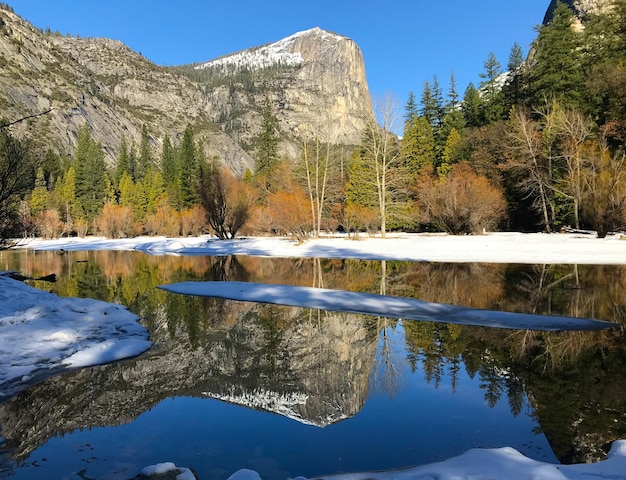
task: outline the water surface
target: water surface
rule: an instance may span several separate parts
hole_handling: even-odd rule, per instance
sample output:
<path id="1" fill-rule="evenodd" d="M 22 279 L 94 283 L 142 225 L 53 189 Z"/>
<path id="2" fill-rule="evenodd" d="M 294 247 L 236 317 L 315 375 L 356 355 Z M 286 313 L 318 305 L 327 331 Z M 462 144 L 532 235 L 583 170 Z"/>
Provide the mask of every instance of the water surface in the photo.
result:
<path id="1" fill-rule="evenodd" d="M 626 271 L 618 266 L 548 266 L 390 262 L 343 260 L 151 256 L 135 252 L 15 252 L 0 252 L 0 270 L 12 269 L 34 277 L 57 273 L 57 283 L 35 282 L 35 286 L 68 296 L 83 296 L 126 304 L 150 330 L 155 347 L 134 360 L 77 371 L 49 379 L 0 404 L 0 429 L 4 438 L 3 471 L 8 478 L 130 478 L 146 465 L 167 461 L 194 468 L 203 479 L 224 479 L 240 468 L 254 468 L 266 479 L 399 467 L 438 461 L 475 447 L 512 446 L 531 458 L 550 462 L 601 459 L 609 441 L 626 437 L 625 360 L 623 336 L 620 331 L 553 334 L 396 320 L 377 317 L 175 295 L 157 289 L 157 285 L 188 280 L 228 280 L 311 286 L 410 297 L 477 308 L 586 317 L 623 322 Z"/>

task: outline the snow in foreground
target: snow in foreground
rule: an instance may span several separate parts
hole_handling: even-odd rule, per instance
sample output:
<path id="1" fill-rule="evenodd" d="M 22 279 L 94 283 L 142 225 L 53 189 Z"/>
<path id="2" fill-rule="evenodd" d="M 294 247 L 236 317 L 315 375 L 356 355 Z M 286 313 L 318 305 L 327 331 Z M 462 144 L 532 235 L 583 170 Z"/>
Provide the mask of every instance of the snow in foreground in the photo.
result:
<path id="1" fill-rule="evenodd" d="M 535 461 L 523 455 L 513 448 L 507 447 L 492 449 L 471 449 L 459 456 L 437 463 L 410 468 L 386 471 L 340 474 L 320 477 L 316 477 L 317 480 L 466 480 L 474 479 L 479 480 L 572 480 L 595 479 L 626 480 L 626 440 L 614 441 L 606 460 L 593 464 L 559 465 Z M 172 463 L 164 463 L 148 467 L 140 473 L 147 475 L 180 469 L 176 480 L 191 480 L 195 478 L 189 469 L 177 467 Z M 242 469 L 230 476 L 228 480 L 261 480 L 260 474 L 252 470 Z M 306 480 L 302 477 L 297 477 L 293 480 Z"/>
<path id="2" fill-rule="evenodd" d="M 151 346 L 148 330 L 137 323 L 138 317 L 119 305 L 85 298 L 64 298 L 32 287 L 8 277 L 6 272 L 0 272 L 0 402 L 44 378 L 69 368 L 78 368 L 108 363 L 140 354 Z"/>
<path id="3" fill-rule="evenodd" d="M 529 314 L 477 309 L 453 305 L 421 301 L 417 299 L 310 287 L 242 282 L 213 281 L 207 282 L 195 282 L 187 281 L 158 287 L 173 293 L 209 297 L 213 297 L 299 307 L 391 317 L 405 319 L 467 325 L 515 329 L 552 331 L 573 330 L 598 330 L 619 327 L 619 324 L 592 319 Z"/>
<path id="4" fill-rule="evenodd" d="M 283 237 L 255 237 L 220 241 L 208 236 L 180 238 L 148 237 L 114 240 L 99 237 L 79 238 L 67 238 L 55 240 L 24 240 L 20 247 L 38 250 L 136 250 L 157 255 L 167 254 L 224 256 L 231 255 L 247 255 L 273 257 L 355 258 L 373 260 L 399 260 L 416 261 L 551 264 L 626 264 L 626 240 L 620 235 L 599 239 L 592 235 L 578 234 L 554 234 L 493 233 L 485 235 L 465 236 L 456 236 L 441 234 L 389 234 L 387 238 L 361 236 L 358 241 L 344 236 L 335 236 L 309 240 L 302 244 Z"/>

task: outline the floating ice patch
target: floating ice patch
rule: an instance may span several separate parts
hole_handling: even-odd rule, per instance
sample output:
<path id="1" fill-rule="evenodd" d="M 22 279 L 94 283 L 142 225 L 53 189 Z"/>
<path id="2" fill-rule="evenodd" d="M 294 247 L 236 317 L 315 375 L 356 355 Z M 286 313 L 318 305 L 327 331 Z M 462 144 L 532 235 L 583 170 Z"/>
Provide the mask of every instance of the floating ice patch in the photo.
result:
<path id="1" fill-rule="evenodd" d="M 173 293 L 293 306 L 325 310 L 356 313 L 413 320 L 514 329 L 554 331 L 567 330 L 600 330 L 620 326 L 616 324 L 594 319 L 551 316 L 484 310 L 446 304 L 432 303 L 409 298 L 307 287 L 240 282 L 216 282 L 182 282 L 158 287 Z"/>

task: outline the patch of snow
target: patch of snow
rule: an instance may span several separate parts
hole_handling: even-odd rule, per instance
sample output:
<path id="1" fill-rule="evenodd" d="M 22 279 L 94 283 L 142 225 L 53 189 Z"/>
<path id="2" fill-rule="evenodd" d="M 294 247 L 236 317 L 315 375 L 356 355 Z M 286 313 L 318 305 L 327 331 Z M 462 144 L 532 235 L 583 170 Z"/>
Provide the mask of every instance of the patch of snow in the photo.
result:
<path id="1" fill-rule="evenodd" d="M 195 476 L 190 469 L 183 467 L 177 467 L 174 463 L 170 462 L 165 462 L 154 465 L 148 466 L 141 470 L 138 476 L 149 477 L 154 477 L 166 474 L 173 471 L 178 471 L 176 478 L 176 480 L 196 480 Z"/>
<path id="2" fill-rule="evenodd" d="M 341 414 L 329 417 L 316 422 L 303 418 L 299 410 L 299 406 L 305 406 L 308 398 L 306 394 L 297 392 L 283 393 L 262 389 L 255 389 L 252 391 L 245 391 L 237 392 L 234 388 L 226 394 L 217 394 L 209 392 L 203 392 L 203 395 L 215 399 L 256 409 L 260 409 L 279 414 L 303 424 L 315 426 L 326 426 L 348 418 L 346 414 Z"/>
<path id="3" fill-rule="evenodd" d="M 554 331 L 569 330 L 599 330 L 620 326 L 613 323 L 592 319 L 541 315 L 495 311 L 421 301 L 417 299 L 310 287 L 244 282 L 211 281 L 207 282 L 197 282 L 189 281 L 160 286 L 160 288 L 173 293 L 284 305 L 334 311 L 357 313 L 422 321 L 514 329 Z"/>
<path id="4" fill-rule="evenodd" d="M 325 31 L 317 27 L 296 33 L 279 41 L 263 46 L 255 47 L 248 49 L 207 62 L 197 66 L 196 69 L 201 69 L 233 66 L 237 68 L 248 68 L 252 70 L 263 69 L 277 65 L 288 66 L 298 66 L 303 63 L 303 59 L 300 53 L 293 52 L 293 45 L 299 38 L 313 34 L 317 35 L 323 40 L 339 40 L 345 37 Z"/>
<path id="5" fill-rule="evenodd" d="M 20 248 L 39 250 L 136 250 L 157 255 L 169 254 L 178 255 L 206 255 L 211 256 L 244 255 L 275 257 L 355 258 L 369 260 L 395 260 L 441 262 L 472 262 L 540 264 L 605 264 L 626 265 L 626 242 L 620 234 L 601 239 L 590 235 L 571 233 L 548 234 L 536 233 L 531 234 L 499 232 L 472 236 L 457 236 L 442 234 L 389 234 L 387 238 L 373 237 L 362 237 L 358 240 L 350 239 L 344 235 L 311 239 L 302 244 L 284 237 L 256 237 L 221 240 L 207 236 L 179 238 L 148 237 L 114 240 L 99 237 L 50 240 L 29 239 L 22 242 Z"/>
<path id="6" fill-rule="evenodd" d="M 511 447 L 506 447 L 491 449 L 471 449 L 460 455 L 441 462 L 421 466 L 383 471 L 338 474 L 314 477 L 309 480 L 458 480 L 527 480 L 531 479 L 544 480 L 580 480 L 593 478 L 600 480 L 626 480 L 626 440 L 617 440 L 613 444 L 606 460 L 590 464 L 581 464 L 569 465 L 551 464 L 530 459 Z M 254 470 L 241 469 L 232 474 L 227 480 L 261 480 L 261 476 Z M 296 477 L 292 480 L 308 480 L 304 477 Z"/>
<path id="7" fill-rule="evenodd" d="M 76 368 L 102 364 L 138 355 L 151 346 L 147 329 L 137 323 L 138 317 L 120 305 L 84 298 L 65 298 L 31 287 L 0 272 L 0 401 L 26 388 L 40 379 L 68 368 Z"/>

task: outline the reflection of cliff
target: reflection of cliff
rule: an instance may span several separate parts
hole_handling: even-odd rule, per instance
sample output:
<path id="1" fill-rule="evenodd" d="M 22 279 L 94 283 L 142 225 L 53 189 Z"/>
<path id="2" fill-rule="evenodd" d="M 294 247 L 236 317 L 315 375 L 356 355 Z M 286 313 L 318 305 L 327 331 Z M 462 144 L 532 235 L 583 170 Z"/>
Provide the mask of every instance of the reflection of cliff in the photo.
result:
<path id="1" fill-rule="evenodd" d="M 207 302 L 187 297 L 193 303 L 195 340 L 190 346 L 189 319 L 166 320 L 162 310 L 157 315 L 157 326 L 153 332 L 154 348 L 134 360 L 70 373 L 41 383 L 0 405 L 1 434 L 15 459 L 22 459 L 50 438 L 79 429 L 117 425 L 129 422 L 165 398 L 176 396 L 208 396 L 237 402 L 253 408 L 270 410 L 308 423 L 322 426 L 356 414 L 362 406 L 367 394 L 374 344 L 362 318 L 354 315 L 324 315 L 314 320 L 303 310 L 214 301 Z"/>

